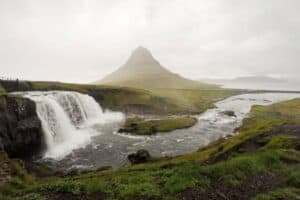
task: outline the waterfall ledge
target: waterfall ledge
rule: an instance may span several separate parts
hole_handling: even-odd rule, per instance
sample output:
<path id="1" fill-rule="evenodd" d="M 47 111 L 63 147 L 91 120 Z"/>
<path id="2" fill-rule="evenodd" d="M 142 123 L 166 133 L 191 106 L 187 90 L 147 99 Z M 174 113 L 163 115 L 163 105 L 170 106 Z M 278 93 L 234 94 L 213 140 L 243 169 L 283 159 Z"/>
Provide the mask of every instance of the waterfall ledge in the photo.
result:
<path id="1" fill-rule="evenodd" d="M 45 92 L 32 92 L 20 93 L 25 97 L 29 98 L 36 103 L 36 112 L 41 122 L 45 140 L 46 150 L 43 157 L 55 159 L 61 159 L 72 152 L 75 149 L 82 148 L 91 143 L 92 136 L 103 134 L 99 131 L 96 131 L 92 126 L 99 125 L 103 125 L 109 123 L 119 123 L 123 121 L 124 117 L 122 113 L 112 112 L 108 111 L 104 112 L 101 107 L 91 96 L 77 92 L 63 91 L 49 91 Z"/>

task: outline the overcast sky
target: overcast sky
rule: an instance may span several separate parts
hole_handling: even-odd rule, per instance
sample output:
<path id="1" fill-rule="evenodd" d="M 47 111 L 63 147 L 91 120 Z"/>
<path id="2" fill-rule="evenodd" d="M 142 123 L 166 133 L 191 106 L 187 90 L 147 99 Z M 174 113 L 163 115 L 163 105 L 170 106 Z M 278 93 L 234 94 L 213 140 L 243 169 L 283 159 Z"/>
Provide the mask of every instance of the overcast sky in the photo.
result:
<path id="1" fill-rule="evenodd" d="M 251 75 L 267 75 L 272 76 L 300 78 L 300 0 L 165 0 L 40 0 L 0 0 L 0 75 L 36 80 L 55 80 L 73 82 L 90 82 L 100 79 L 117 68 L 125 62 L 132 50 L 141 45 L 149 49 L 162 65 L 169 69 L 186 77 L 194 79 L 205 77 L 229 77 Z"/>

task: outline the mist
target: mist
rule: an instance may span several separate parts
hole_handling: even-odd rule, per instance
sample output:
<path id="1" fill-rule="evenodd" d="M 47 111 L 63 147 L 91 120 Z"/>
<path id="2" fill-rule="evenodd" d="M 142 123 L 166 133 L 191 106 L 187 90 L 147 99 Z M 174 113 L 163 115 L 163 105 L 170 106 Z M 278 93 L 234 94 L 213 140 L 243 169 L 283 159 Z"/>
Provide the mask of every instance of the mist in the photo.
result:
<path id="1" fill-rule="evenodd" d="M 300 16 L 299 12 L 300 2 L 296 0 L 250 0 L 244 1 L 232 0 L 220 1 L 222 0 L 206 1 L 192 0 L 188 1 L 146 0 L 108 1 L 86 0 L 0 0 L 0 76 L 31 80 L 45 80 L 81 83 L 88 83 L 102 78 L 115 70 L 124 63 L 133 50 L 138 46 L 143 46 L 149 49 L 161 65 L 174 72 L 191 79 L 208 78 L 233 78 L 239 76 L 266 76 L 294 80 L 299 80 L 300 69 L 299 65 L 300 41 Z"/>

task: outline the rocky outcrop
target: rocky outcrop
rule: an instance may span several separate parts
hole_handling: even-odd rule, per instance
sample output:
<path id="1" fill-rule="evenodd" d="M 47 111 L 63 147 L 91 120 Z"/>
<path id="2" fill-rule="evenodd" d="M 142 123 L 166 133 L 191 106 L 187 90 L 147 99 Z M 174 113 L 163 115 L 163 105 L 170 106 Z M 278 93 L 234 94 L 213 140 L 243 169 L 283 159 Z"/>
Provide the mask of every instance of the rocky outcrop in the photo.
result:
<path id="1" fill-rule="evenodd" d="M 140 150 L 139 150 L 135 153 L 133 153 L 128 155 L 128 159 L 131 163 L 132 164 L 138 164 L 148 162 L 151 160 L 151 156 L 147 150 L 142 150 L 144 149 Z"/>
<path id="2" fill-rule="evenodd" d="M 236 116 L 235 112 L 230 110 L 225 110 L 227 111 L 224 111 L 221 113 L 230 117 L 236 117 Z"/>
<path id="3" fill-rule="evenodd" d="M 36 113 L 36 108 L 34 102 L 28 99 L 20 97 L 14 96 L 0 96 L 0 150 L 5 151 L 11 157 L 25 157 L 30 156 L 37 153 L 41 151 L 43 138 L 41 123 Z"/>

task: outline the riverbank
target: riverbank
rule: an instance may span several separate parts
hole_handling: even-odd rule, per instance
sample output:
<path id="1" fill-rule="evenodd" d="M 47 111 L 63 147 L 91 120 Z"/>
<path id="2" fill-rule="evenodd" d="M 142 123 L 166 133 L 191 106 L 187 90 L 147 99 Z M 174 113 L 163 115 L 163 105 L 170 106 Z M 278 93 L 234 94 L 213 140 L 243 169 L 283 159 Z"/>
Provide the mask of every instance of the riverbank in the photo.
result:
<path id="1" fill-rule="evenodd" d="M 63 178 L 55 176 L 47 178 L 35 177 L 29 173 L 21 170 L 12 177 L 11 181 L 1 185 L 2 199 L 82 199 L 95 199 L 95 197 L 104 199 L 194 199 L 200 197 L 204 199 L 217 199 L 221 198 L 230 199 L 271 199 L 278 198 L 297 199 L 300 193 L 299 186 L 300 142 L 299 137 L 300 125 L 300 100 L 296 99 L 268 106 L 254 106 L 249 118 L 245 119 L 239 130 L 240 134 L 227 140 L 221 139 L 194 153 L 169 159 L 163 159 L 156 162 L 143 164 L 104 173 L 100 172 L 90 172 L 79 174 L 69 175 Z M 34 184 L 29 187 L 29 183 Z"/>
<path id="2" fill-rule="evenodd" d="M 194 116 L 199 120 L 194 126 L 184 129 L 179 129 L 165 133 L 158 132 L 154 135 L 137 135 L 118 133 L 118 131 L 122 126 L 124 121 L 119 123 L 116 121 L 107 121 L 105 115 L 110 118 L 111 114 L 107 113 L 101 114 L 97 120 L 92 120 L 93 124 L 87 126 L 82 126 L 83 129 L 76 133 L 72 131 L 62 131 L 55 127 L 60 127 L 69 128 L 71 125 L 67 123 L 60 124 L 61 121 L 58 121 L 59 126 L 55 126 L 52 130 L 56 133 L 56 137 L 62 138 L 59 143 L 64 142 L 63 147 L 72 145 L 78 142 L 80 143 L 84 140 L 76 140 L 77 137 L 91 138 L 88 143 L 82 143 L 83 146 L 74 147 L 72 153 L 57 159 L 56 147 L 52 145 L 45 153 L 46 157 L 40 161 L 44 162 L 51 167 L 58 170 L 73 170 L 74 168 L 89 169 L 97 169 L 109 166 L 113 168 L 118 168 L 130 165 L 127 156 L 142 149 L 147 150 L 153 158 L 157 158 L 172 157 L 191 153 L 213 141 L 234 135 L 235 129 L 241 125 L 243 119 L 248 116 L 251 106 L 256 105 L 267 105 L 300 96 L 296 94 L 271 94 L 246 94 L 231 97 L 216 103 L 214 108 L 208 110 L 200 115 Z M 92 99 L 86 95 L 83 99 L 78 97 L 82 95 L 71 92 L 66 92 L 33 92 L 26 94 L 38 100 L 38 104 L 47 104 L 49 109 L 56 109 L 56 107 L 47 101 L 48 97 L 54 98 L 65 112 L 66 119 L 71 116 L 73 123 L 80 122 L 85 113 L 95 109 L 90 109 L 77 104 L 77 102 L 85 102 L 84 98 Z M 52 119 L 48 122 L 51 124 L 53 119 L 54 121 L 61 115 L 51 114 L 51 116 L 44 119 Z M 160 116 L 144 116 L 148 119 L 161 119 Z M 50 113 L 43 110 L 40 110 L 42 116 L 46 116 Z M 67 109 L 70 104 L 75 108 L 81 108 L 71 110 Z M 225 113 L 229 110 L 235 113 L 233 116 Z M 66 154 L 64 149 L 57 148 L 61 153 Z M 53 136 L 49 134 L 50 142 Z M 72 138 L 76 141 L 71 142 Z M 64 102 L 71 100 L 69 103 Z M 47 130 L 46 133 L 51 133 Z"/>

